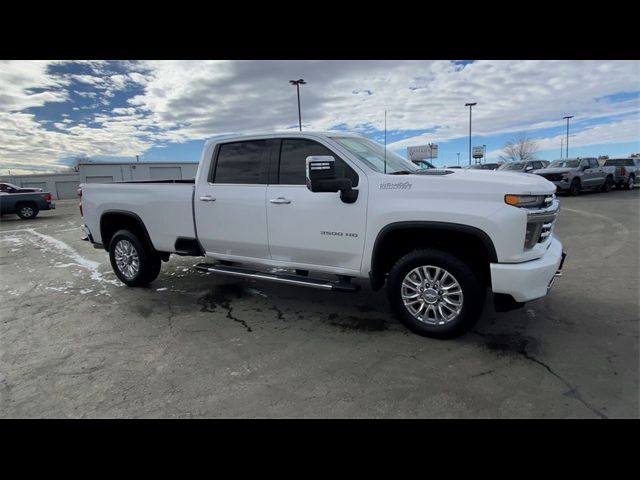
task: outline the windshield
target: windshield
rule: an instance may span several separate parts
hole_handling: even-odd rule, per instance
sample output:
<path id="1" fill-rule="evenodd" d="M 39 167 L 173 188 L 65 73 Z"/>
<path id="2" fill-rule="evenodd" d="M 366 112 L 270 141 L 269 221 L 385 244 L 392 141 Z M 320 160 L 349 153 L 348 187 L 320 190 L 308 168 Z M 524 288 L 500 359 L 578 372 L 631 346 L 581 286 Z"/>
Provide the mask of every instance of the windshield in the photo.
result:
<path id="1" fill-rule="evenodd" d="M 524 168 L 525 164 L 524 162 L 513 162 L 509 163 L 506 163 L 499 167 L 500 170 L 521 170 Z"/>
<path id="2" fill-rule="evenodd" d="M 555 160 L 548 166 L 550 167 L 571 168 L 577 168 L 579 165 L 579 160 Z"/>
<path id="3" fill-rule="evenodd" d="M 385 173 L 385 148 L 381 145 L 373 141 L 364 138 L 354 137 L 332 137 L 335 141 L 345 148 L 372 169 L 380 173 Z M 386 172 L 391 174 L 399 172 L 416 172 L 422 169 L 415 165 L 410 161 L 391 151 L 386 148 Z"/>

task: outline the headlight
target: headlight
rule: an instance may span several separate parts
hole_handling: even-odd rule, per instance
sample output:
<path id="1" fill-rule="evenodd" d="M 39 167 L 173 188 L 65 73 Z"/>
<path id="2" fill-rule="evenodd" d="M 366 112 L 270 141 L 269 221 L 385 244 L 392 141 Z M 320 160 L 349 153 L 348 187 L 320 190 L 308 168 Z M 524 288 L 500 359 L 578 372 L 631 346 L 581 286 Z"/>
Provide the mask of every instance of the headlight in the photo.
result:
<path id="1" fill-rule="evenodd" d="M 507 204 L 518 207 L 535 207 L 542 206 L 544 203 L 545 196 L 541 195 L 505 195 L 504 199 Z"/>

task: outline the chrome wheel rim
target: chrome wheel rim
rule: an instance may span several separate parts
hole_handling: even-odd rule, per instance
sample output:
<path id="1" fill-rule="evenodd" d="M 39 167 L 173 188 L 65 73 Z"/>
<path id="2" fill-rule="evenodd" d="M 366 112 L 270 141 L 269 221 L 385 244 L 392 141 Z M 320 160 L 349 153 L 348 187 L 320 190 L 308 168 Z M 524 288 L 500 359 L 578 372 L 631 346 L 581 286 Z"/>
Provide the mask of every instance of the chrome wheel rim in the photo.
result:
<path id="1" fill-rule="evenodd" d="M 123 239 L 118 241 L 115 247 L 114 256 L 118 269 L 123 276 L 129 280 L 135 277 L 139 271 L 140 263 L 138 252 L 130 241 L 125 239 Z"/>
<path id="2" fill-rule="evenodd" d="M 30 217 L 33 215 L 34 211 L 32 207 L 22 207 L 20 210 L 21 214 L 26 217 Z"/>
<path id="3" fill-rule="evenodd" d="M 455 277 L 450 272 L 440 267 L 427 265 L 415 268 L 406 275 L 402 283 L 401 296 L 404 306 L 413 317 L 421 322 L 432 325 L 443 325 L 451 322 L 458 318 L 463 308 L 463 294 L 461 286 Z"/>

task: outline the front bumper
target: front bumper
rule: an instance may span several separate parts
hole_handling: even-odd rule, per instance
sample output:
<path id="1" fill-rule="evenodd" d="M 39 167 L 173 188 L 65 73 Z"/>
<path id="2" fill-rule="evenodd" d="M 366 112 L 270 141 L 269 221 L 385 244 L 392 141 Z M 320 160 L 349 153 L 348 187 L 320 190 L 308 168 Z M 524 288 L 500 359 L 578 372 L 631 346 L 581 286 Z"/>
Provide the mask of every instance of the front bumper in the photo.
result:
<path id="1" fill-rule="evenodd" d="M 493 292 L 510 295 L 518 302 L 525 302 L 540 298 L 547 294 L 564 259 L 561 242 L 553 237 L 549 247 L 543 256 L 535 260 L 516 264 L 496 263 L 490 264 L 492 287 Z"/>

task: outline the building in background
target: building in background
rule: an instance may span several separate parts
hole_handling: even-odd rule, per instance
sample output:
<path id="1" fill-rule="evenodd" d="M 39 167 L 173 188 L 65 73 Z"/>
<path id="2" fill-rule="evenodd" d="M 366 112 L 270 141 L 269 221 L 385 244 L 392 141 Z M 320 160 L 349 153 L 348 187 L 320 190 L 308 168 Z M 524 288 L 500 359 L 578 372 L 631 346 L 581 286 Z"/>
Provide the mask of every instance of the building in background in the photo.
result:
<path id="1" fill-rule="evenodd" d="M 8 175 L 0 176 L 0 182 L 6 182 L 22 187 L 32 187 L 41 188 L 46 192 L 51 192 L 53 199 L 59 200 L 76 198 L 78 186 L 82 183 L 107 183 L 127 181 L 170 180 L 191 179 L 195 178 L 198 162 L 180 163 L 158 163 L 134 162 L 132 163 L 81 163 L 78 167 L 78 172 L 22 175 Z"/>

